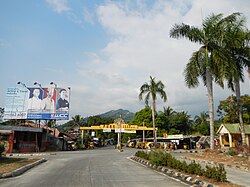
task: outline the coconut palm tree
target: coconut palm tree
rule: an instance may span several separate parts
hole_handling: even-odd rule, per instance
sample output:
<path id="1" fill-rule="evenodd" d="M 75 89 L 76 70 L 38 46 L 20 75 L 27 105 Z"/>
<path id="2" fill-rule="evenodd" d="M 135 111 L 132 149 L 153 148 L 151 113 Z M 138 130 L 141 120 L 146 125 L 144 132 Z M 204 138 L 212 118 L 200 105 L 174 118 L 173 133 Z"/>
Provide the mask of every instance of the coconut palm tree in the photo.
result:
<path id="1" fill-rule="evenodd" d="M 82 115 L 76 115 L 73 117 L 72 118 L 74 125 L 78 125 L 80 128 L 80 125 L 83 119 L 81 116 Z"/>
<path id="2" fill-rule="evenodd" d="M 245 130 L 244 126 L 243 117 L 242 104 L 240 98 L 241 97 L 240 90 L 240 81 L 244 83 L 244 74 L 243 70 L 249 68 L 250 64 L 250 32 L 245 28 L 246 23 L 246 19 L 239 14 L 231 24 L 227 24 L 225 28 L 226 28 L 226 34 L 223 40 L 223 50 L 224 48 L 227 55 L 227 59 L 224 70 L 223 74 L 228 82 L 228 87 L 236 94 L 238 113 L 243 146 L 247 145 L 246 144 Z"/>
<path id="3" fill-rule="evenodd" d="M 208 116 L 207 112 L 201 112 L 199 117 L 197 114 L 194 118 L 194 121 L 198 123 L 202 124 L 206 123 L 208 118 L 209 118 L 209 114 Z"/>
<path id="4" fill-rule="evenodd" d="M 163 112 L 165 115 L 166 116 L 170 116 L 176 113 L 173 109 L 173 107 L 172 109 L 169 105 L 166 109 L 166 107 L 163 107 L 164 112 L 163 110 Z"/>
<path id="5" fill-rule="evenodd" d="M 147 106 L 150 96 L 152 100 L 152 114 L 153 130 L 154 144 L 156 144 L 156 140 L 155 123 L 155 119 L 156 103 L 157 95 L 158 93 L 165 103 L 167 100 L 167 96 L 165 90 L 164 92 L 165 85 L 160 81 L 156 82 L 155 78 L 154 78 L 150 76 L 150 82 L 148 83 L 144 83 L 140 88 L 139 100 L 142 100 L 143 98 L 144 93 L 145 95 L 145 102 Z"/>
<path id="6" fill-rule="evenodd" d="M 205 86 L 207 87 L 208 98 L 209 104 L 210 128 L 210 148 L 214 150 L 214 112 L 213 89 L 213 80 L 214 80 L 223 87 L 222 77 L 220 75 L 220 71 L 218 64 L 220 64 L 226 60 L 225 55 L 222 50 L 221 45 L 224 35 L 224 30 L 223 26 L 233 18 L 237 15 L 233 14 L 224 18 L 222 14 L 212 14 L 202 21 L 202 26 L 203 27 L 199 28 L 182 23 L 181 25 L 175 24 L 170 31 L 170 37 L 177 38 L 186 38 L 195 43 L 202 44 L 198 51 L 194 52 L 188 63 L 185 68 L 184 72 L 185 80 L 186 85 L 190 88 L 198 87 L 199 83 L 199 77 L 201 77 Z"/>

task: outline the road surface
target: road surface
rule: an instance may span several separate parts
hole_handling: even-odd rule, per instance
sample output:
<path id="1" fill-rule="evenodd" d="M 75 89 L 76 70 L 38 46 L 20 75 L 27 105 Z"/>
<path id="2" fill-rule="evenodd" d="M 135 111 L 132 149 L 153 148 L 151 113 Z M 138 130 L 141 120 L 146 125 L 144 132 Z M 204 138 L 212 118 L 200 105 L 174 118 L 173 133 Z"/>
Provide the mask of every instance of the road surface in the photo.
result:
<path id="1" fill-rule="evenodd" d="M 15 186 L 20 187 L 84 187 L 136 187 L 169 186 L 180 187 L 189 186 L 182 182 L 167 176 L 158 173 L 158 172 L 127 159 L 128 156 L 134 155 L 136 149 L 125 149 L 124 152 L 119 152 L 111 147 L 106 147 L 98 149 L 66 152 L 57 152 L 54 154 L 49 154 L 42 156 L 48 160 L 48 161 L 36 167 L 17 177 L 4 179 L 0 179 L 0 187 L 11 187 Z"/>

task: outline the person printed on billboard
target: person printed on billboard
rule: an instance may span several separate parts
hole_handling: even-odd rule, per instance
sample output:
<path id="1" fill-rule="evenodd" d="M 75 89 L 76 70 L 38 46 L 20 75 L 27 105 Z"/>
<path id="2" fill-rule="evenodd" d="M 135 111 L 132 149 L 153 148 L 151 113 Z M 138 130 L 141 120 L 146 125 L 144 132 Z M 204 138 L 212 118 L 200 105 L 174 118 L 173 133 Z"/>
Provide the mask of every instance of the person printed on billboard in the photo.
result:
<path id="1" fill-rule="evenodd" d="M 32 112 L 40 111 L 41 109 L 40 89 L 36 88 L 35 88 L 32 93 L 32 94 L 29 99 L 28 102 L 28 110 Z"/>
<path id="2" fill-rule="evenodd" d="M 47 94 L 47 96 L 44 96 L 44 97 L 41 103 L 41 108 L 43 112 L 50 113 L 54 113 L 55 111 L 55 91 L 53 90 L 56 90 L 52 87 L 48 87 L 50 88 L 45 89 L 45 94 Z"/>
<path id="3" fill-rule="evenodd" d="M 68 111 L 69 107 L 69 103 L 67 99 L 66 100 L 67 96 L 67 92 L 66 89 L 62 88 L 59 92 L 59 96 L 61 97 L 57 100 L 57 110 L 60 111 Z"/>

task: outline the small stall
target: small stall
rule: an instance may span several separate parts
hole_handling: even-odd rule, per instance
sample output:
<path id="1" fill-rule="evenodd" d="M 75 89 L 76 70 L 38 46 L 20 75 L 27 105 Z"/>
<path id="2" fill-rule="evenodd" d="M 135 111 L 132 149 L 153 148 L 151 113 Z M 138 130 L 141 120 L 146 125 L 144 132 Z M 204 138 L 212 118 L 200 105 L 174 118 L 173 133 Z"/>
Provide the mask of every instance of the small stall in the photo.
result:
<path id="1" fill-rule="evenodd" d="M 239 124 L 222 124 L 219 128 L 217 132 L 217 133 L 219 136 L 220 142 L 220 146 L 223 147 L 234 147 L 238 146 L 242 144 L 242 140 L 240 128 Z M 249 145 L 250 137 L 250 125 L 246 125 L 244 126 L 245 128 L 246 140 L 246 144 Z"/>
<path id="2" fill-rule="evenodd" d="M 42 128 L 27 127 L 19 126 L 0 126 L 0 130 L 1 142 L 4 143 L 5 147 L 5 153 L 22 152 L 38 152 L 39 150 L 46 149 L 43 147 L 45 136 L 46 136 L 46 132 L 44 132 Z"/>

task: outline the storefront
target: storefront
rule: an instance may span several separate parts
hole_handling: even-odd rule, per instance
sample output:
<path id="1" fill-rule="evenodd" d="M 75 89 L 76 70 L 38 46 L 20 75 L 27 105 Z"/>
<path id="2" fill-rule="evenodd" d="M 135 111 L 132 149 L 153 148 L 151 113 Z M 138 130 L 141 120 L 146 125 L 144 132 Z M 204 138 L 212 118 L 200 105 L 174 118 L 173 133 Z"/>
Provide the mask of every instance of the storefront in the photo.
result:
<path id="1" fill-rule="evenodd" d="M 45 151 L 47 143 L 46 138 L 47 140 L 46 136 L 47 130 L 40 128 L 29 127 L 17 126 L 0 126 L 0 141 L 5 145 L 5 149 L 4 153 L 11 153 L 20 152 L 18 153 L 27 152 L 34 152 Z"/>

